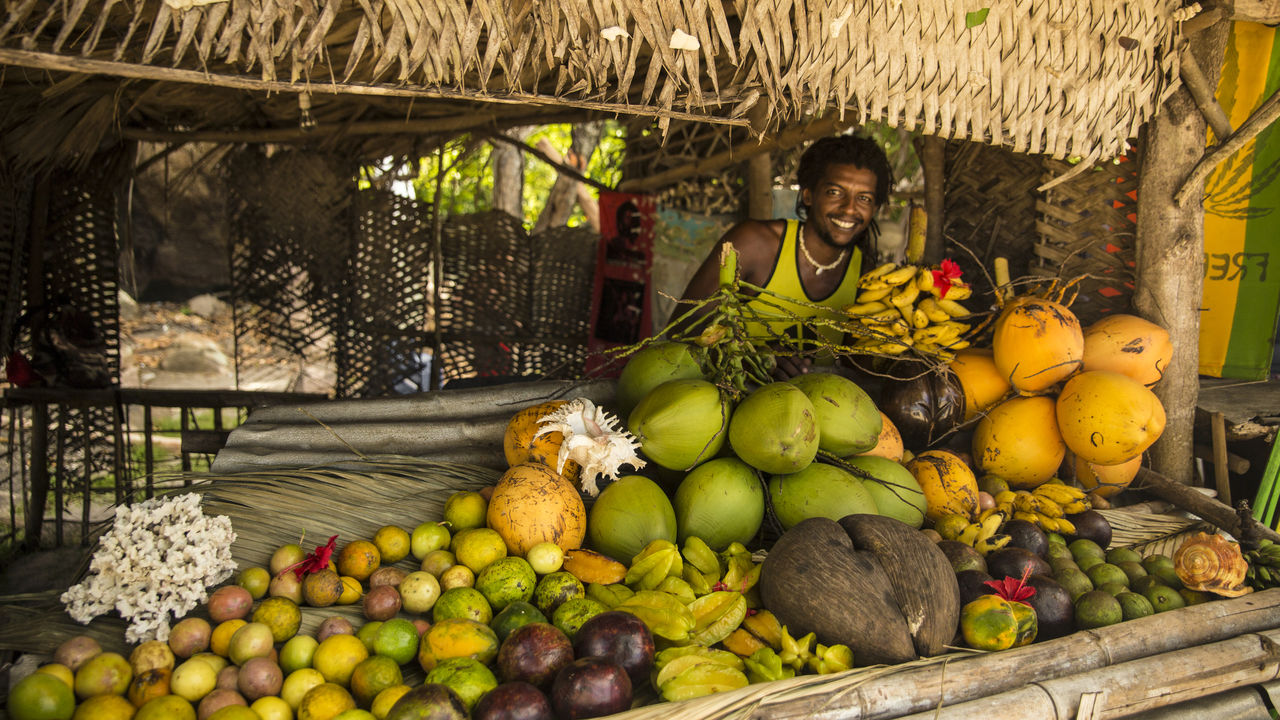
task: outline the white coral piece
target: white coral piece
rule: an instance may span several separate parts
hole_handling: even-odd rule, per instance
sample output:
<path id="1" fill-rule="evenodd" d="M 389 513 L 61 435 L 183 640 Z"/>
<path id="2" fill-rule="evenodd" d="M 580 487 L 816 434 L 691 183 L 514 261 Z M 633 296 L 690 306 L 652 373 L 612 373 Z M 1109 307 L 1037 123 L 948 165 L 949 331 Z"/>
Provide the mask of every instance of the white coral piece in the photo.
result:
<path id="1" fill-rule="evenodd" d="M 619 420 L 586 398 L 578 398 L 566 403 L 550 414 L 538 419 L 539 428 L 534 437 L 553 432 L 561 432 L 564 436 L 557 459 L 557 472 L 562 472 L 568 460 L 572 460 L 581 466 L 581 485 L 586 494 L 594 497 L 599 491 L 595 478 L 603 474 L 616 481 L 619 467 L 626 464 L 636 469 L 642 468 L 645 464 L 636 453 L 640 443 L 626 430 L 617 427 Z"/>

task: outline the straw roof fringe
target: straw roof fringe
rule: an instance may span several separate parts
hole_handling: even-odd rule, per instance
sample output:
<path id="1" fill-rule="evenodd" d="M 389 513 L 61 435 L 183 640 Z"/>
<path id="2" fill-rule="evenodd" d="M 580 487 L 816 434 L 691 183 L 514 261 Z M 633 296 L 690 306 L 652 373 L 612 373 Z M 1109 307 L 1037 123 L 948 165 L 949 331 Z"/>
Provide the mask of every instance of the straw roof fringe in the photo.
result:
<path id="1" fill-rule="evenodd" d="M 881 120 L 949 138 L 974 140 L 1057 157 L 1109 158 L 1118 155 L 1177 82 L 1177 0 L 991 0 L 984 18 L 942 0 L 907 0 L 895 3 L 802 1 L 712 3 L 705 0 L 428 0 L 272 0 L 145 0 L 132 5 L 111 0 L 9 2 L 0 23 L 0 63 L 58 73 L 6 73 L 0 81 L 6 91 L 17 83 L 55 81 L 77 72 L 271 91 L 424 97 L 445 100 L 552 106 L 655 116 L 663 128 L 673 117 L 745 125 L 747 110 L 764 102 L 771 130 L 832 111 L 860 122 Z M 116 100 L 114 118 L 124 126 L 163 127 L 165 115 L 136 100 Z M 109 133 L 116 129 L 99 121 L 90 128 Z M 63 139 L 84 144 L 83 132 Z"/>

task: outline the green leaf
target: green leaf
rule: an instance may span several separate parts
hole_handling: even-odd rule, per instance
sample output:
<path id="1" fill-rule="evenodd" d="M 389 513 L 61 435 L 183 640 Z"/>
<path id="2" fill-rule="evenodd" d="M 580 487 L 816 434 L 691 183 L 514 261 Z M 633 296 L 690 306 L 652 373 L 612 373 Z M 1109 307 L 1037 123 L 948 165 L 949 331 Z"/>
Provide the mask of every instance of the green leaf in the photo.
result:
<path id="1" fill-rule="evenodd" d="M 965 18 L 966 28 L 972 28 L 985 23 L 989 12 L 989 8 L 983 8 L 977 11 L 967 13 Z"/>

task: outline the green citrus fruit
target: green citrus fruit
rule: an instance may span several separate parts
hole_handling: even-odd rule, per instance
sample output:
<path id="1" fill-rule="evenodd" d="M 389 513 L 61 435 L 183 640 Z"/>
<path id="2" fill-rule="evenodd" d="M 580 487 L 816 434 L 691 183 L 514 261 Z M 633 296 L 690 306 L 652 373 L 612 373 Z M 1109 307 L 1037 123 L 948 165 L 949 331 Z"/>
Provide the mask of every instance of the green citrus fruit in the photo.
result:
<path id="1" fill-rule="evenodd" d="M 358 663 L 352 673 L 350 680 L 350 690 L 360 706 L 369 706 L 377 694 L 389 687 L 402 684 L 403 678 L 399 664 L 390 657 L 378 655 L 374 655 Z"/>
<path id="2" fill-rule="evenodd" d="M 487 501 L 480 493 L 472 491 L 459 491 L 452 494 L 447 498 L 443 512 L 443 518 L 455 534 L 468 529 L 484 527 L 487 513 Z"/>
<path id="3" fill-rule="evenodd" d="M 500 611 L 514 601 L 528 601 L 532 598 L 537 582 L 537 575 L 528 561 L 523 558 L 513 556 L 499 559 L 486 566 L 476 577 L 474 588 L 484 596 L 493 610 Z"/>
<path id="4" fill-rule="evenodd" d="M 419 643 L 419 635 L 417 629 L 412 621 L 402 618 L 394 618 L 383 623 L 374 634 L 374 655 L 389 657 L 398 665 L 403 665 L 411 661 L 416 657 Z"/>
<path id="5" fill-rule="evenodd" d="M 1111 594 L 1102 590 L 1092 590 L 1079 597 L 1075 602 L 1076 627 L 1080 629 L 1092 629 L 1115 624 L 1123 620 L 1123 611 L 1120 602 Z"/>
<path id="6" fill-rule="evenodd" d="M 33 673 L 17 683 L 10 691 L 6 707 L 10 718 L 14 720 L 67 720 L 71 717 L 76 705 L 73 691 L 64 681 L 53 675 L 46 673 Z"/>
<path id="7" fill-rule="evenodd" d="M 456 587 L 443 592 L 432 608 L 434 622 L 438 622 L 452 618 L 463 618 L 470 619 L 483 624 L 488 624 L 492 619 L 492 610 L 484 595 L 476 589 L 469 587 Z"/>
<path id="8" fill-rule="evenodd" d="M 444 660 L 428 673 L 426 679 L 426 683 L 439 683 L 448 687 L 458 695 L 469 712 L 484 694 L 495 688 L 498 684 L 495 677 L 485 664 L 473 658 L 466 657 Z"/>
<path id="9" fill-rule="evenodd" d="M 494 617 L 490 625 L 500 640 L 504 641 L 510 633 L 526 624 L 533 622 L 549 622 L 544 614 L 531 604 L 524 601 L 515 601 L 510 604 Z"/>
<path id="10" fill-rule="evenodd" d="M 429 522 L 418 525 L 411 534 L 411 552 L 416 559 L 423 560 L 427 554 L 435 550 L 448 548 L 451 540 L 451 534 L 447 526 L 434 522 Z"/>
<path id="11" fill-rule="evenodd" d="M 301 623 L 301 612 L 297 604 L 288 598 L 282 597 L 272 597 L 262 601 L 254 611 L 252 616 L 253 622 L 262 623 L 270 628 L 273 641 L 277 643 L 283 643 L 296 635 Z M 322 573 L 332 574 L 332 571 L 326 570 Z"/>

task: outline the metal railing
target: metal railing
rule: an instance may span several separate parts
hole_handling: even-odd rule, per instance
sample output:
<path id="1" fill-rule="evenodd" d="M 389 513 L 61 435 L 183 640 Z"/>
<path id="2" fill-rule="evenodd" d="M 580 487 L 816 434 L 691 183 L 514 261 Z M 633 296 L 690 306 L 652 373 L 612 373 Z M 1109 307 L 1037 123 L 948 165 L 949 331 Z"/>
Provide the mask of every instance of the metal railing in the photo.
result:
<path id="1" fill-rule="evenodd" d="M 7 388 L 4 393 L 3 431 L 0 440 L 6 444 L 0 458 L 7 461 L 8 516 L 0 523 L 0 549 L 12 551 L 88 543 L 94 518 L 112 504 L 148 498 L 163 490 L 192 484 L 191 471 L 206 469 L 232 429 L 245 420 L 252 408 L 283 403 L 313 402 L 326 399 L 323 394 L 226 390 L 179 390 L 116 388 L 89 390 L 54 388 Z"/>

